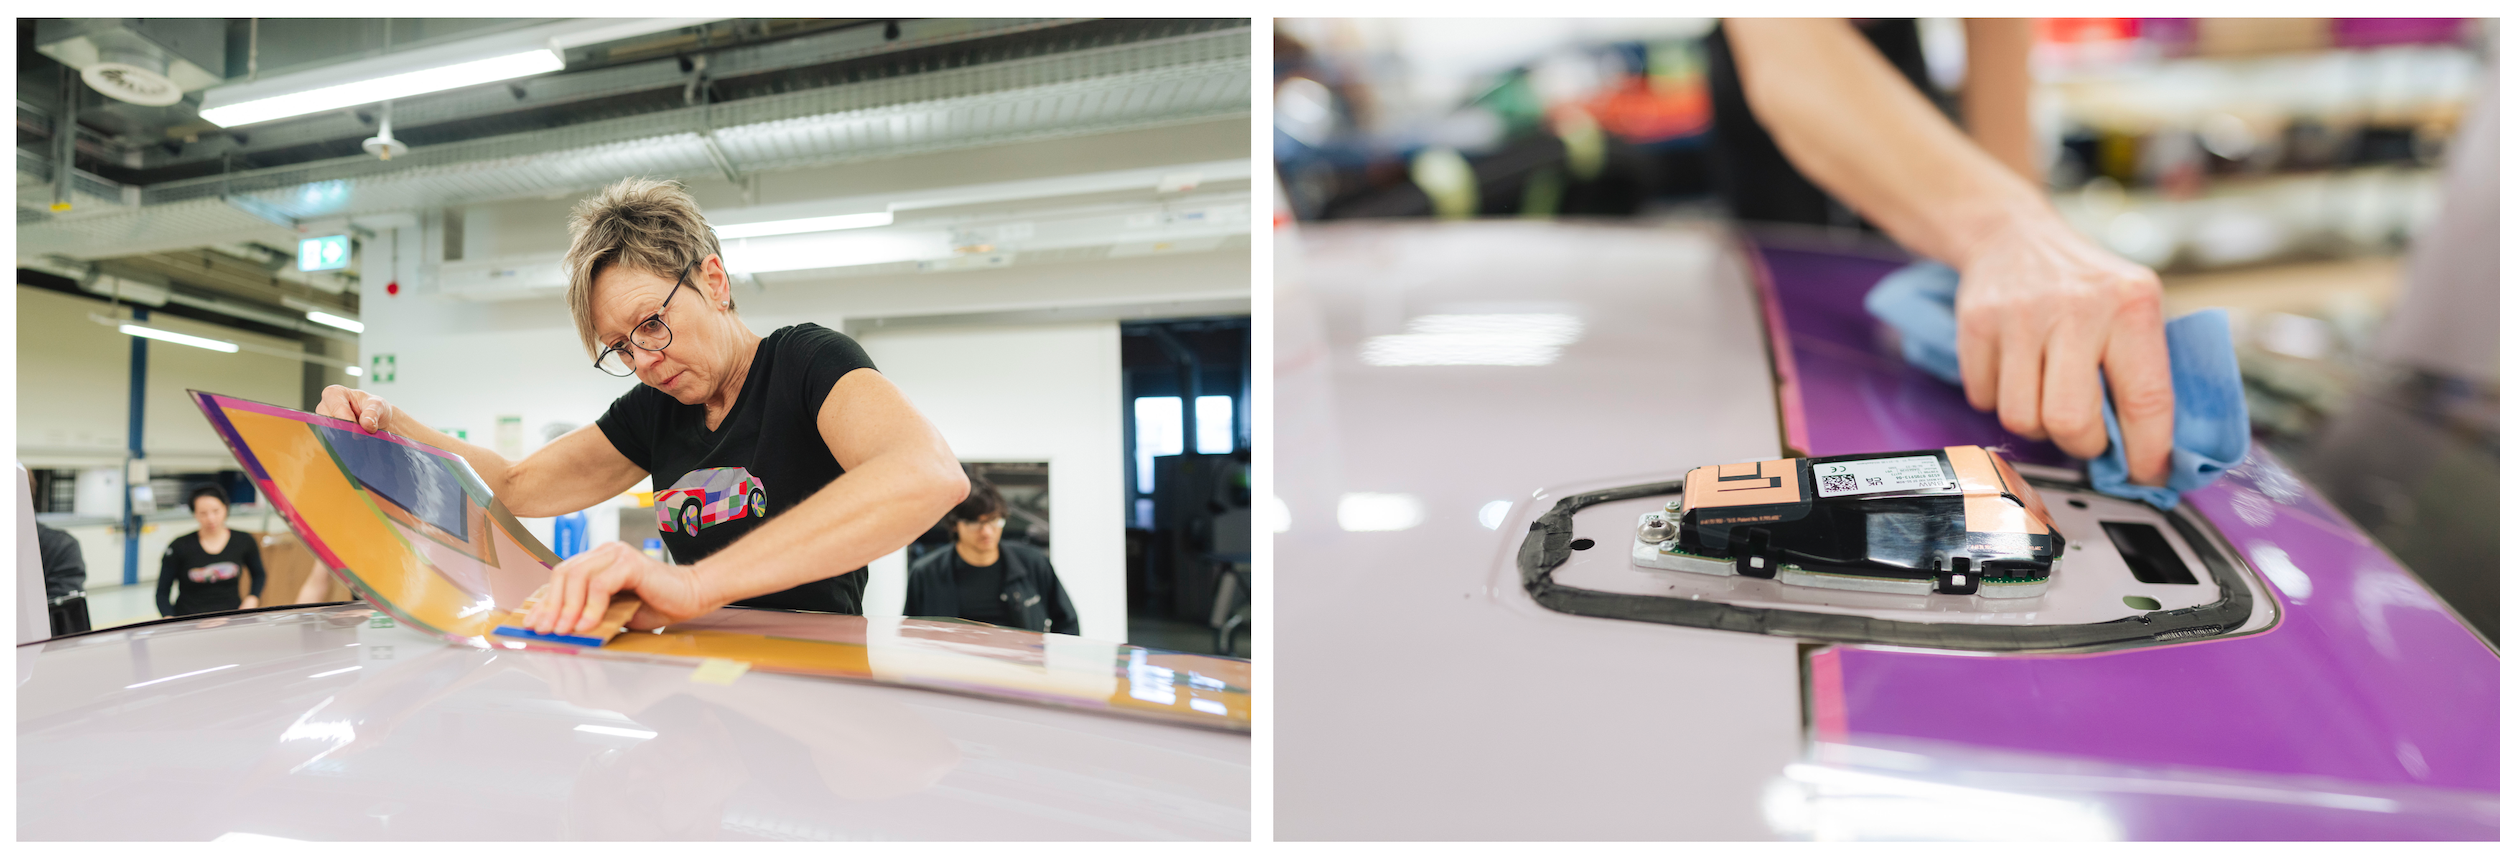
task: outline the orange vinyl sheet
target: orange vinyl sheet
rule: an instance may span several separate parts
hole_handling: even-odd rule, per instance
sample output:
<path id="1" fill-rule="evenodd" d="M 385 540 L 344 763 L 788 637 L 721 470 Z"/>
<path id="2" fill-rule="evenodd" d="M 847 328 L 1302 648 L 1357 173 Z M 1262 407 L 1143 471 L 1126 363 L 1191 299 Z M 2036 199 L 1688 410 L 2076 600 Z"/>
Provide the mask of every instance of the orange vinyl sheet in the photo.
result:
<path id="1" fill-rule="evenodd" d="M 458 457 L 396 437 L 354 433 L 355 425 L 277 407 L 194 392 L 195 397 L 266 494 L 310 545 L 378 607 L 417 628 L 458 643 L 609 658 L 664 660 L 693 666 L 711 658 L 743 662 L 755 670 L 861 680 L 1098 711 L 1194 726 L 1247 731 L 1251 718 L 1251 666 L 1243 660 L 1156 651 L 1123 644 L 959 622 L 726 609 L 655 632 L 622 631 L 597 648 L 492 635 L 543 586 L 556 557 L 514 519 Z M 611 624 L 624 622 L 622 607 L 609 615 Z M 388 491 L 423 506 L 404 506 Z"/>

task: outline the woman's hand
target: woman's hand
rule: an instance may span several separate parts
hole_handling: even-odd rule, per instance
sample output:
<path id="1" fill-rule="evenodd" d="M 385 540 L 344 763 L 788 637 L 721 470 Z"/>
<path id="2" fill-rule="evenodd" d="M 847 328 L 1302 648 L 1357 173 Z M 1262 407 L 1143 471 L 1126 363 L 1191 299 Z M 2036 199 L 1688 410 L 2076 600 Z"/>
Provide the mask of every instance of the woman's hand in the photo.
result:
<path id="1" fill-rule="evenodd" d="M 1957 346 L 1966 395 L 1975 409 L 1997 412 L 2007 430 L 2034 440 L 2048 438 L 2071 456 L 2089 460 L 2105 452 L 2109 444 L 2101 406 L 2103 375 L 2125 442 L 2130 479 L 2142 485 L 2166 483 L 2173 440 L 2173 401 L 2159 280 L 2152 271 L 2102 250 L 2057 220 L 2017 217 L 1972 244 L 1961 265 L 1961 286 L 1956 299 Z"/>
<path id="2" fill-rule="evenodd" d="M 694 618 L 720 607 L 708 599 L 701 578 L 689 567 L 662 563 L 623 543 L 610 541 L 563 562 L 552 569 L 552 576 L 524 624 L 530 630 L 544 634 L 576 634 L 594 629 L 604 614 L 612 596 L 619 591 L 633 590 L 643 603 L 641 609 L 625 626 L 630 629 L 651 629 Z"/>
<path id="3" fill-rule="evenodd" d="M 393 407 L 377 395 L 339 385 L 330 385 L 323 390 L 322 398 L 315 410 L 315 414 L 355 422 L 368 433 L 379 433 L 391 428 Z"/>
<path id="4" fill-rule="evenodd" d="M 260 606 L 259 596 L 247 595 L 243 597 L 240 610 L 249 610 L 254 609 Z"/>

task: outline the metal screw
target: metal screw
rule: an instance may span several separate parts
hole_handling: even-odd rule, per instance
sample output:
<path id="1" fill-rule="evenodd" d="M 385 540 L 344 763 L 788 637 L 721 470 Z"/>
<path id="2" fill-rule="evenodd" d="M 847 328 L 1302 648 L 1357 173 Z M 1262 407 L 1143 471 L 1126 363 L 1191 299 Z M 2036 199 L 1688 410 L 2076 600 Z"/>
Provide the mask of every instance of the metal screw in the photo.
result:
<path id="1" fill-rule="evenodd" d="M 1638 532 L 1638 537 L 1642 542 L 1655 544 L 1663 542 L 1668 538 L 1670 530 L 1665 519 L 1660 516 L 1644 516 Z"/>

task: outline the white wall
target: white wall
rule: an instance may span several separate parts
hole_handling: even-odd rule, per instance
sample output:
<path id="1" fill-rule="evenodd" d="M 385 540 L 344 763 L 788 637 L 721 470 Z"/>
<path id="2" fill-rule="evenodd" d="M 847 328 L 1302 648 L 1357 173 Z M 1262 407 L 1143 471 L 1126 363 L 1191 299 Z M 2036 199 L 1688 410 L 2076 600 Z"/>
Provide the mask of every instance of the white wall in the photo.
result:
<path id="1" fill-rule="evenodd" d="M 1051 559 L 1076 608 L 1085 637 L 1115 641 L 1126 640 L 1125 558 L 1122 473 L 1121 344 L 1116 321 L 1042 326 L 933 327 L 866 334 L 860 340 L 884 372 L 936 423 L 959 458 L 968 461 L 1047 461 L 1050 465 Z M 904 588 L 901 568 L 890 561 L 872 572 L 867 598 L 871 613 L 899 613 Z"/>
<path id="2" fill-rule="evenodd" d="M 21 285 L 17 290 L 17 349 L 18 454 L 28 468 L 118 466 L 126 455 L 131 337 L 89 320 L 88 315 L 109 313 L 107 303 Z M 230 354 L 152 340 L 149 345 L 144 441 L 154 472 L 234 468 L 232 457 L 185 391 L 195 389 L 292 407 L 302 404 L 302 361 L 242 351 Z M 300 351 L 300 343 L 156 313 L 149 325 L 194 335 Z"/>

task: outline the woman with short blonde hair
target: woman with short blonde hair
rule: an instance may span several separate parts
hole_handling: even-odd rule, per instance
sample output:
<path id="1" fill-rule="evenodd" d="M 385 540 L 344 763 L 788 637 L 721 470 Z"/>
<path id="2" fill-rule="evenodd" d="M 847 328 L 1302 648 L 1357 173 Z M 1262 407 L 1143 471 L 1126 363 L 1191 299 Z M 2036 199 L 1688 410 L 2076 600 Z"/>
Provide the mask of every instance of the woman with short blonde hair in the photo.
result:
<path id="1" fill-rule="evenodd" d="M 372 394 L 335 385 L 326 389 L 318 412 L 379 432 L 387 430 L 463 456 L 515 516 L 557 516 L 600 503 L 651 477 L 658 525 L 675 563 L 661 563 L 622 543 L 608 543 L 559 564 L 526 627 L 538 632 L 572 633 L 594 627 L 612 594 L 631 589 L 645 604 L 629 628 L 653 628 L 731 605 L 859 614 L 868 560 L 897 550 L 931 526 L 966 494 L 967 481 L 946 442 L 847 336 L 814 324 L 796 324 L 759 336 L 740 319 L 718 242 L 691 196 L 676 182 L 628 178 L 579 203 L 572 212 L 566 301 L 594 369 L 642 380 L 597 420 L 516 461 L 441 433 Z"/>

